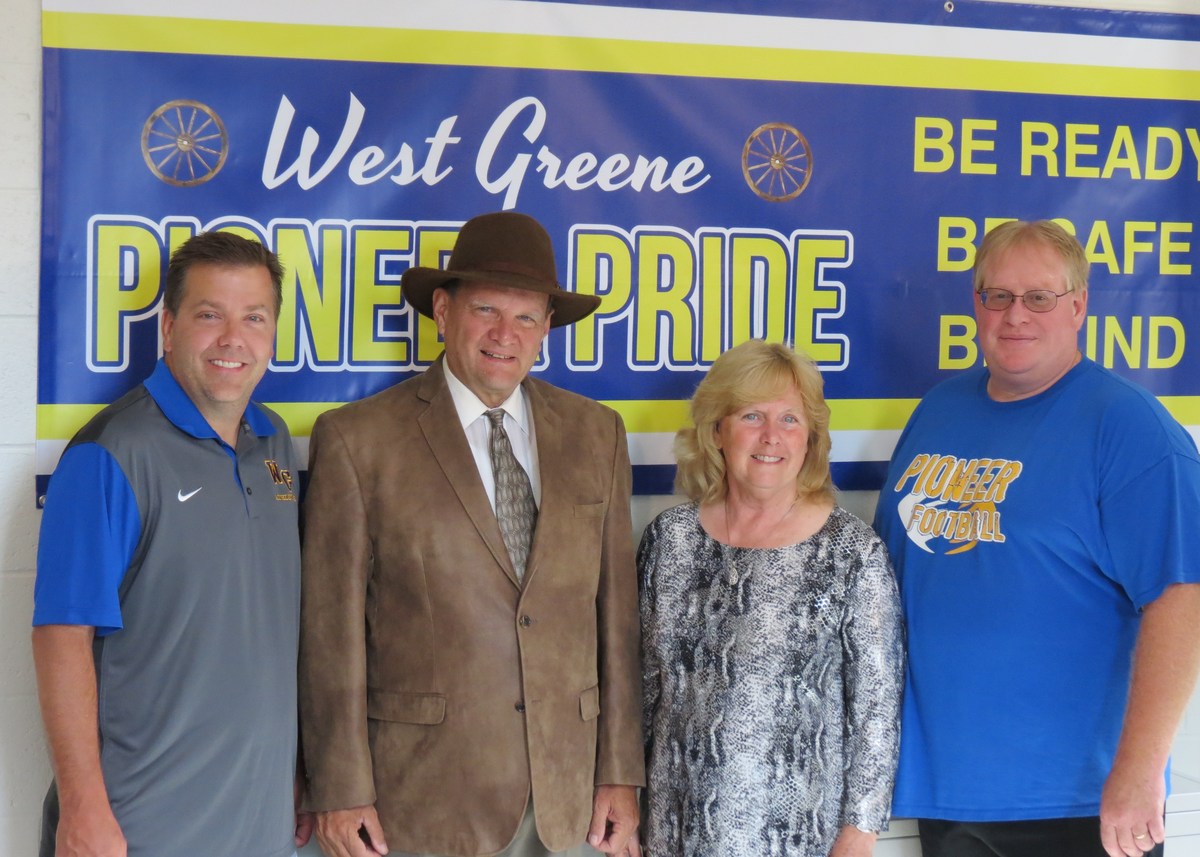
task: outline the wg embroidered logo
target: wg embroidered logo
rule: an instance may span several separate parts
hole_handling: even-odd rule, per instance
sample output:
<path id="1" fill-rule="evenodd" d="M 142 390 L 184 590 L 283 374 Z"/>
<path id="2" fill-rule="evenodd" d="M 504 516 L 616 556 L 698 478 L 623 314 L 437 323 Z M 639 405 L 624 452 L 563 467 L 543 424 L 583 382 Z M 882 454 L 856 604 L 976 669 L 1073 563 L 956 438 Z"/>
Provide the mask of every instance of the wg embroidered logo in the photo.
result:
<path id="1" fill-rule="evenodd" d="M 293 478 L 290 471 L 279 467 L 278 463 L 272 459 L 267 459 L 263 461 L 276 487 L 275 500 L 296 502 L 293 484 Z"/>

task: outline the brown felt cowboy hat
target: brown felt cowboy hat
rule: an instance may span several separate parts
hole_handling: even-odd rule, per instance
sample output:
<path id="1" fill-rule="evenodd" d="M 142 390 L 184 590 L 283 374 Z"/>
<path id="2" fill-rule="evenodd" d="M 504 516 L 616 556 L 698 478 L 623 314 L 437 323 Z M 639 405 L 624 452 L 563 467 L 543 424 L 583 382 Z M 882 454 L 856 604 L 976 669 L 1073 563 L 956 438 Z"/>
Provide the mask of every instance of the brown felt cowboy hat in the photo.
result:
<path id="1" fill-rule="evenodd" d="M 554 256 L 550 237 L 539 223 L 531 217 L 515 212 L 508 211 L 479 215 L 462 225 L 446 270 L 413 266 L 404 272 L 401 282 L 402 296 L 423 315 L 432 317 L 434 291 L 455 280 L 481 282 L 543 293 L 552 296 L 551 327 L 558 327 L 573 323 L 592 313 L 600 304 L 600 297 L 569 292 L 558 286 Z"/>

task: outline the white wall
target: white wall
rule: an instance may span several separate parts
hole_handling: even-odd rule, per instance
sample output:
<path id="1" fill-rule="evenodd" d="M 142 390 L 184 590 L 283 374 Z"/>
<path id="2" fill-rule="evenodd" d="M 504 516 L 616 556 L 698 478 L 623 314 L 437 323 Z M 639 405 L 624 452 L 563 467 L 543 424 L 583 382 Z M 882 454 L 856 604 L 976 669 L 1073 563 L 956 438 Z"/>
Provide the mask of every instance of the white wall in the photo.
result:
<path id="1" fill-rule="evenodd" d="M 49 776 L 37 707 L 29 644 L 29 624 L 39 514 L 34 503 L 35 387 L 39 232 L 40 96 L 40 0 L 0 0 L 0 207 L 0 375 L 0 530 L 0 855 L 35 855 L 41 802 Z M 1200 781 L 1200 699 L 1194 698 L 1177 743 L 1175 769 Z M 1088 5 L 1195 11 L 1194 0 L 1115 1 Z M 635 525 L 641 525 L 671 501 L 665 498 L 636 498 L 634 506 Z M 875 496 L 857 492 L 843 497 L 843 504 L 869 521 Z M 1173 847 L 1171 854 L 1186 853 Z"/>
<path id="2" fill-rule="evenodd" d="M 0 0 L 0 130 L 0 280 L 0 425 L 0 855 L 35 855 L 40 805 L 48 777 L 28 642 L 38 516 L 34 502 L 34 465 L 39 224 L 40 102 L 40 0 Z"/>

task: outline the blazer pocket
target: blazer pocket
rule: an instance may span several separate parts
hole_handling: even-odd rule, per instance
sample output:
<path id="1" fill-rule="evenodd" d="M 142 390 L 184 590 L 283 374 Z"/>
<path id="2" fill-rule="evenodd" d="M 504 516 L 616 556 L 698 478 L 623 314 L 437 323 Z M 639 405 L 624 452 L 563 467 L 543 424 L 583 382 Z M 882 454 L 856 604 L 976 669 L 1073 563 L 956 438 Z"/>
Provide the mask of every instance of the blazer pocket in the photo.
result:
<path id="1" fill-rule="evenodd" d="M 600 712 L 599 690 L 599 686 L 597 685 L 587 689 L 580 694 L 580 713 L 583 720 L 591 720 L 597 718 Z"/>
<path id="2" fill-rule="evenodd" d="M 591 504 L 574 504 L 573 509 L 574 518 L 586 518 L 601 517 L 605 514 L 607 506 L 607 502 L 602 502 Z"/>
<path id="3" fill-rule="evenodd" d="M 368 718 L 377 720 L 428 725 L 439 724 L 444 720 L 446 704 L 445 695 L 432 693 L 392 692 L 370 689 L 368 695 Z"/>

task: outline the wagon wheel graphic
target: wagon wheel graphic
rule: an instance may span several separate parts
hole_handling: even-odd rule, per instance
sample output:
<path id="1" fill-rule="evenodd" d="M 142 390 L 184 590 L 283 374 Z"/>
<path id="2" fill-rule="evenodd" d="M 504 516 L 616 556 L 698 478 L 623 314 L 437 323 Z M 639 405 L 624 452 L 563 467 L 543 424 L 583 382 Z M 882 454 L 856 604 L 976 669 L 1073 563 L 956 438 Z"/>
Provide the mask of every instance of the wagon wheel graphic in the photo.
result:
<path id="1" fill-rule="evenodd" d="M 776 202 L 791 200 L 804 191 L 811 178 L 812 154 L 808 141 L 796 128 L 785 123 L 774 122 L 763 124 L 752 133 L 744 145 L 742 156 L 742 171 L 746 182 L 757 195 L 766 200 Z"/>
<path id="2" fill-rule="evenodd" d="M 228 135 L 220 117 L 206 105 L 196 101 L 182 99 L 168 102 L 153 112 L 144 125 L 141 137 L 141 148 L 146 165 L 159 179 L 172 186 L 189 187 L 204 183 L 214 177 L 224 165 L 228 154 Z"/>

